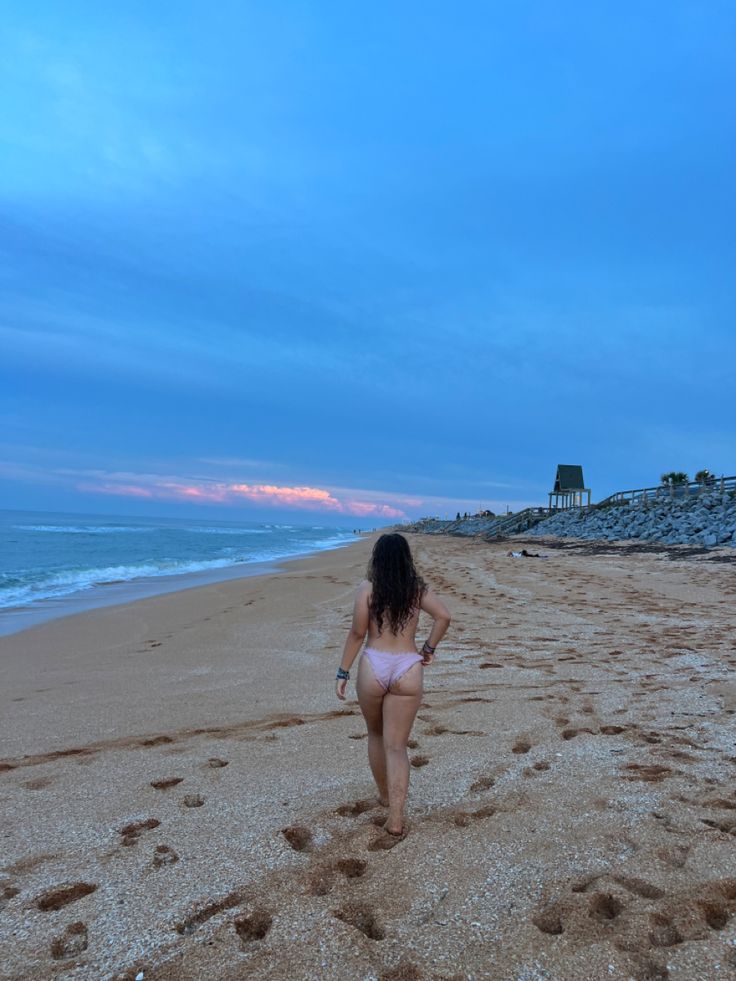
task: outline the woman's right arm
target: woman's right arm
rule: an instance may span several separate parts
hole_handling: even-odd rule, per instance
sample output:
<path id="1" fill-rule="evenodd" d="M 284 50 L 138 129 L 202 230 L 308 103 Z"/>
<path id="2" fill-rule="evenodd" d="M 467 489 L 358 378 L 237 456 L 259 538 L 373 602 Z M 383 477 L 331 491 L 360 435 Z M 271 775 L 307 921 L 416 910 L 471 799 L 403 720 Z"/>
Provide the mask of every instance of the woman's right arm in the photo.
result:
<path id="1" fill-rule="evenodd" d="M 354 604 L 352 624 L 345 641 L 343 653 L 336 681 L 336 693 L 339 700 L 344 700 L 349 674 L 349 670 L 359 651 L 368 629 L 369 623 L 369 600 L 371 588 L 370 583 L 364 580 L 358 588 Z M 340 672 L 347 672 L 347 677 L 340 677 Z"/>
<path id="2" fill-rule="evenodd" d="M 434 658 L 434 650 L 428 652 L 427 648 L 435 648 L 444 636 L 451 622 L 451 617 L 447 607 L 429 587 L 422 596 L 421 609 L 432 617 L 434 621 L 430 634 L 422 650 L 424 664 L 429 664 Z"/>

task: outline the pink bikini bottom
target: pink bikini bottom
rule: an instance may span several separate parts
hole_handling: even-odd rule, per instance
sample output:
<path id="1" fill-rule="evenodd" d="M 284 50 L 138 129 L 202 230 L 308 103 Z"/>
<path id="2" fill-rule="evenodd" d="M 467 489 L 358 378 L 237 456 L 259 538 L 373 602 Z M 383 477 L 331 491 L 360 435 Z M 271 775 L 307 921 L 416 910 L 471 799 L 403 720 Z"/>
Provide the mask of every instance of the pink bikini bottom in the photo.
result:
<path id="1" fill-rule="evenodd" d="M 423 661 L 423 657 L 414 651 L 398 653 L 388 652 L 366 647 L 362 654 L 367 658 L 378 683 L 386 692 L 395 681 L 398 681 L 415 663 Z"/>

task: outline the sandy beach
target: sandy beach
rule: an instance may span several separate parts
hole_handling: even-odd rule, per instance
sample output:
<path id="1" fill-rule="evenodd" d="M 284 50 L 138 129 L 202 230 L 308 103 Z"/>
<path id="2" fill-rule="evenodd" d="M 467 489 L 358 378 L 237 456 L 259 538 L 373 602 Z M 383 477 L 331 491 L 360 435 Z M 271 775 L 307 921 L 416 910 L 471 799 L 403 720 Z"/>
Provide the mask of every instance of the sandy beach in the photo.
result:
<path id="1" fill-rule="evenodd" d="M 281 573 L 193 589 L 50 622 L 0 640 L 0 937 L 2 978 L 231 979 L 548 979 L 715 979 L 736 977 L 736 693 L 733 612 L 736 589 L 730 551 L 695 555 L 685 549 L 571 546 L 535 539 L 526 547 L 549 558 L 510 559 L 509 544 L 409 535 L 420 570 L 451 608 L 453 624 L 425 678 L 425 698 L 413 735 L 408 837 L 386 850 L 366 757 L 364 727 L 351 686 L 346 704 L 334 696 L 334 676 L 350 617 L 354 587 L 362 577 L 373 539 L 285 564 Z"/>

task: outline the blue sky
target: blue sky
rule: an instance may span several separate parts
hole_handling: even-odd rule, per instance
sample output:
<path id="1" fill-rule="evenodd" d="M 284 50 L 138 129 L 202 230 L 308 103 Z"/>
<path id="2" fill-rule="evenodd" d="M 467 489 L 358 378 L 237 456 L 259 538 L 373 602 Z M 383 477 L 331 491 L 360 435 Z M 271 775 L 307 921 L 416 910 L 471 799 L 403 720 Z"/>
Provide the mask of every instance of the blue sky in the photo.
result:
<path id="1" fill-rule="evenodd" d="M 736 472 L 734 407 L 736 211 L 733 192 L 736 8 L 721 2 L 395 3 L 74 3 L 5 6 L 0 83 L 0 506 L 155 514 L 204 513 L 227 517 L 328 513 L 346 524 L 488 507 L 498 511 L 546 501 L 557 463 L 582 463 L 595 501 L 618 489 L 655 484 L 663 470 Z"/>

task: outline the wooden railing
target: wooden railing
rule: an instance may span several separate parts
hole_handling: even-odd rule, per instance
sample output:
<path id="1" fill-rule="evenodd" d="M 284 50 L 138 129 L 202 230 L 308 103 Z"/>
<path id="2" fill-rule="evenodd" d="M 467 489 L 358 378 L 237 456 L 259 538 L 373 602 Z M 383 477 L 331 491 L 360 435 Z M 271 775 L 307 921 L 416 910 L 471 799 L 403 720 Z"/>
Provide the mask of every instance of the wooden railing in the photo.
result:
<path id="1" fill-rule="evenodd" d="M 657 486 L 616 492 L 596 504 L 590 505 L 591 508 L 597 508 L 633 504 L 644 504 L 668 499 L 687 498 L 705 493 L 718 492 L 722 493 L 736 491 L 736 476 L 723 476 L 719 478 L 713 478 L 706 483 L 690 482 L 679 484 L 661 484 Z"/>
<path id="2" fill-rule="evenodd" d="M 490 534 L 500 536 L 525 531 L 554 512 L 554 510 L 547 507 L 531 507 L 515 513 L 497 517 L 495 526 Z"/>

